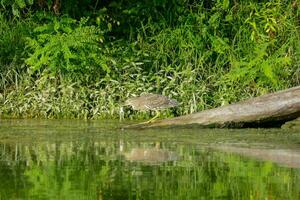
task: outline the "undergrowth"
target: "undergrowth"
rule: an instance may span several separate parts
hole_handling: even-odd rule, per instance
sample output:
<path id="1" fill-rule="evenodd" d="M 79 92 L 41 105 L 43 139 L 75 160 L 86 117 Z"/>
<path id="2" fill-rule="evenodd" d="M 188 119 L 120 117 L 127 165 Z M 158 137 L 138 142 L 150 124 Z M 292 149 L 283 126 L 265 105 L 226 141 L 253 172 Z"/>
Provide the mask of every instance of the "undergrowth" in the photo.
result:
<path id="1" fill-rule="evenodd" d="M 181 103 L 179 107 L 165 111 L 163 115 L 170 116 L 187 114 L 257 96 L 273 91 L 299 85 L 300 63 L 300 38 L 299 31 L 300 9 L 296 1 L 237 1 L 219 1 L 198 3 L 186 1 L 171 6 L 166 2 L 156 3 L 151 11 L 145 5 L 137 3 L 121 4 L 114 3 L 96 6 L 83 17 L 69 7 L 61 10 L 67 12 L 57 17 L 46 11 L 42 12 L 33 10 L 25 12 L 26 17 L 18 15 L 12 18 L 0 14 L 0 24 L 3 37 L 0 41 L 1 82 L 0 87 L 0 117 L 51 118 L 119 118 L 121 105 L 127 98 L 144 93 L 159 93 L 176 99 Z M 135 112 L 126 108 L 125 117 L 136 118 L 148 118 L 150 113 Z M 169 6 L 168 13 L 162 10 Z"/>

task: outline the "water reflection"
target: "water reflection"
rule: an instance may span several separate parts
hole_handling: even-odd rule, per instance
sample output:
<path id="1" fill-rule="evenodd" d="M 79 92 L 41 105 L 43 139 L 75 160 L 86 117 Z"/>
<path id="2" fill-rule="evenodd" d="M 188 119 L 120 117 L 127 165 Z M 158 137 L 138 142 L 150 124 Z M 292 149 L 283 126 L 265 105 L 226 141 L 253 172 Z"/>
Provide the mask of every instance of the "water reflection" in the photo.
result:
<path id="1" fill-rule="evenodd" d="M 279 149 L 272 149 L 250 148 L 229 146 L 227 146 L 223 145 L 225 146 L 213 146 L 212 148 L 223 151 L 223 152 L 234 153 L 242 155 L 261 160 L 266 161 L 271 161 L 278 164 L 282 166 L 293 168 L 300 168 L 300 150 Z"/>
<path id="2" fill-rule="evenodd" d="M 246 148 L 224 145 L 228 140 L 241 142 L 240 138 L 249 138 L 254 137 L 252 133 L 248 135 L 244 132 L 240 134 L 217 133 L 217 129 L 213 134 L 202 129 L 201 136 L 198 131 L 193 132 L 183 131 L 173 137 L 167 132 L 140 132 L 120 133 L 111 129 L 106 129 L 95 124 L 75 124 L 74 126 L 55 123 L 53 126 L 44 121 L 42 125 L 27 122 L 26 126 L 18 124 L 0 125 L 0 199 L 158 199 L 282 199 L 300 199 L 300 170 L 289 165 L 285 167 L 278 166 L 279 160 L 273 159 L 275 155 L 286 158 L 291 155 L 290 159 L 299 160 L 296 150 L 288 152 L 266 151 L 260 147 Z M 255 138 L 256 142 L 263 137 Z M 268 160 L 273 162 L 266 162 L 262 160 Z M 252 156 L 250 160 L 247 156 Z"/>
<path id="3" fill-rule="evenodd" d="M 163 162 L 171 161 L 175 161 L 179 159 L 179 156 L 174 152 L 170 151 L 166 149 L 161 149 L 159 141 L 158 143 L 157 141 L 154 148 L 132 148 L 129 153 L 124 153 L 126 160 L 138 162 L 142 162 L 146 164 L 159 164 Z"/>

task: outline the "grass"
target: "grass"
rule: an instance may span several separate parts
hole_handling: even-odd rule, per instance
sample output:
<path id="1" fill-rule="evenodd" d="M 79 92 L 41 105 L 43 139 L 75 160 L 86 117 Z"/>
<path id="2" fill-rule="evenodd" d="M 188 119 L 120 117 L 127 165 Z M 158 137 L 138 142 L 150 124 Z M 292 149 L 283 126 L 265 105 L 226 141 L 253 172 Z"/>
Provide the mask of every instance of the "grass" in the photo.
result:
<path id="1" fill-rule="evenodd" d="M 257 2 L 247 1 L 231 3 L 219 1 L 210 5 L 185 3 L 178 6 L 178 13 L 164 13 L 160 16 L 142 15 L 139 21 L 124 14 L 114 15 L 113 7 L 110 15 L 102 10 L 102 19 L 110 19 L 99 22 L 92 16 L 76 20 L 66 15 L 59 17 L 37 12 L 26 18 L 7 19 L 1 14 L 0 23 L 3 37 L 0 41 L 0 68 L 1 72 L 0 93 L 0 117 L 49 118 L 90 118 L 94 119 L 109 118 L 119 118 L 121 104 L 130 96 L 148 92 L 159 93 L 176 99 L 181 103 L 179 107 L 164 112 L 165 116 L 183 115 L 257 96 L 273 91 L 299 85 L 300 61 L 299 8 L 295 6 L 293 1 L 277 1 L 271 2 Z M 126 108 L 125 118 L 150 118 L 150 113 L 135 112 Z M 73 45 L 72 40 L 80 36 L 84 36 Z M 133 6 L 137 14 L 142 11 Z M 119 23 L 118 17 L 124 20 Z"/>

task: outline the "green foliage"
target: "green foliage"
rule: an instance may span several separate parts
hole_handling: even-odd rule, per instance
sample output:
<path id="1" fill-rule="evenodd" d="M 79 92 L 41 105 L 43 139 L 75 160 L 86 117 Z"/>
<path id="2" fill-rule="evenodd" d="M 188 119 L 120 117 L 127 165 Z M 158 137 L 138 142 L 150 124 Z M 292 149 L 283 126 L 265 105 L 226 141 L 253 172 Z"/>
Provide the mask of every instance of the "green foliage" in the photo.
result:
<path id="1" fill-rule="evenodd" d="M 283 47 L 274 52 L 273 50 L 273 55 L 269 55 L 267 52 L 270 45 L 269 43 L 259 44 L 254 50 L 253 53 L 239 61 L 232 59 L 231 63 L 232 67 L 230 72 L 227 76 L 229 80 L 235 82 L 239 81 L 244 83 L 246 85 L 253 83 L 257 83 L 259 87 L 264 87 L 268 86 L 271 87 L 276 88 L 283 85 L 286 79 L 290 75 L 287 70 L 291 63 L 291 58 L 288 56 L 286 54 L 288 47 Z"/>
<path id="2" fill-rule="evenodd" d="M 30 6 L 33 5 L 34 0 L 0 0 L 0 4 L 4 9 L 8 9 L 10 8 L 13 15 L 13 16 L 18 17 L 20 17 L 20 11 L 26 7 L 26 6 Z"/>
<path id="3" fill-rule="evenodd" d="M 120 105 L 129 97 L 147 92 L 160 93 L 176 99 L 182 104 L 177 109 L 165 111 L 166 116 L 182 115 L 234 102 L 273 91 L 300 84 L 300 34 L 299 30 L 300 8 L 296 1 L 288 0 L 264 1 L 232 1 L 226 0 L 195 2 L 191 1 L 141 1 L 119 2 L 77 1 L 62 1 L 61 16 L 51 16 L 50 11 L 36 12 L 40 8 L 34 3 L 31 17 L 9 22 L 4 18 L 0 18 L 4 36 L 0 53 L 8 58 L 0 57 L 1 63 L 6 63 L 1 70 L 2 81 L 0 86 L 1 98 L 0 110 L 4 114 L 19 117 L 34 117 L 57 118 L 63 117 L 82 118 L 101 118 L 108 117 L 115 118 L 119 116 Z M 126 108 L 125 115 L 134 118 L 148 118 L 150 113 L 134 112 Z M 37 26 L 28 25 L 26 31 L 18 31 L 24 27 L 26 20 L 37 24 Z M 10 29 L 7 23 L 22 24 L 21 28 Z M 18 45 L 18 51 L 14 50 L 10 44 Z M 27 42 L 24 49 L 25 37 Z M 53 2 L 48 0 L 49 5 Z M 18 38 L 15 42 L 13 38 Z M 53 88 L 49 93 L 49 88 Z"/>
<path id="4" fill-rule="evenodd" d="M 100 43 L 104 41 L 100 31 L 94 26 L 85 26 L 87 19 L 83 19 L 79 22 L 70 18 L 62 18 L 58 21 L 55 17 L 53 21 L 42 25 L 34 29 L 35 37 L 31 38 L 28 38 L 27 47 L 33 51 L 31 53 L 25 63 L 29 65 L 29 69 L 33 72 L 39 71 L 41 73 L 45 71 L 57 74 L 70 72 L 75 73 L 87 73 L 91 71 L 103 70 L 105 72 L 109 72 L 109 69 L 101 57 L 101 48 Z"/>
<path id="5" fill-rule="evenodd" d="M 276 89 L 286 87 L 286 78 L 291 76 L 290 72 L 293 67 L 292 58 L 294 55 L 290 55 L 290 50 L 295 47 L 288 38 L 287 34 L 298 35 L 297 30 L 292 28 L 291 25 L 296 16 L 291 13 L 287 15 L 281 15 L 286 9 L 290 9 L 290 6 L 281 1 L 275 1 L 255 5 L 254 3 L 242 4 L 241 7 L 248 10 L 249 14 L 245 16 L 241 16 L 245 23 L 242 24 L 239 31 L 235 37 L 235 41 L 234 45 L 238 47 L 237 51 L 234 49 L 230 59 L 231 68 L 229 73 L 226 77 L 229 81 L 238 82 L 242 82 L 246 85 L 257 84 L 258 87 L 265 88 L 272 88 Z M 245 40 L 246 35 L 250 40 Z"/>
<path id="6" fill-rule="evenodd" d="M 26 45 L 26 41 L 25 37 L 29 36 L 33 27 L 35 27 L 35 23 L 29 20 L 25 20 L 19 21 L 18 20 L 14 21 L 7 20 L 2 12 L 0 15 L 0 36 L 1 34 L 0 41 L 0 93 L 5 93 L 8 88 L 14 88 L 18 87 L 18 82 L 22 79 L 21 76 L 26 70 L 24 63 L 24 61 L 26 58 L 26 53 L 24 50 Z"/>
<path id="7" fill-rule="evenodd" d="M 25 56 L 24 54 L 25 42 L 25 37 L 30 35 L 30 30 L 31 32 L 32 27 L 34 27 L 34 23 L 27 20 L 19 21 L 13 21 L 15 22 L 10 21 L 5 18 L 4 14 L 0 13 L 0 36 L 1 34 L 0 41 L 0 69 L 2 69 L 2 71 L 6 64 L 7 65 L 16 60 L 18 64 L 22 64 Z"/>

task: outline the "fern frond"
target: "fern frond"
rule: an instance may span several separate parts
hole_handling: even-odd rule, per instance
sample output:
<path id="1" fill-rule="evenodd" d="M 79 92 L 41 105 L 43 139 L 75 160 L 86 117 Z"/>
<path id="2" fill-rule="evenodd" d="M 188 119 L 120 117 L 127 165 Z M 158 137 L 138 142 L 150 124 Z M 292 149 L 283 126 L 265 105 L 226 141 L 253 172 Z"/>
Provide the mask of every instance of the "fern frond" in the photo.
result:
<path id="1" fill-rule="evenodd" d="M 86 23 L 86 19 L 80 21 L 79 25 L 74 26 L 74 20 L 69 18 L 64 18 L 60 21 L 55 20 L 51 23 L 37 27 L 34 31 L 38 35 L 33 39 L 28 39 L 27 43 L 27 47 L 31 49 L 32 53 L 26 61 L 32 71 L 42 71 L 47 70 L 55 73 L 81 71 L 82 73 L 92 69 L 97 69 L 106 73 L 110 72 L 109 66 L 106 64 L 106 60 L 101 55 L 101 48 L 99 40 L 102 38 L 102 33 L 96 26 L 81 26 Z"/>

